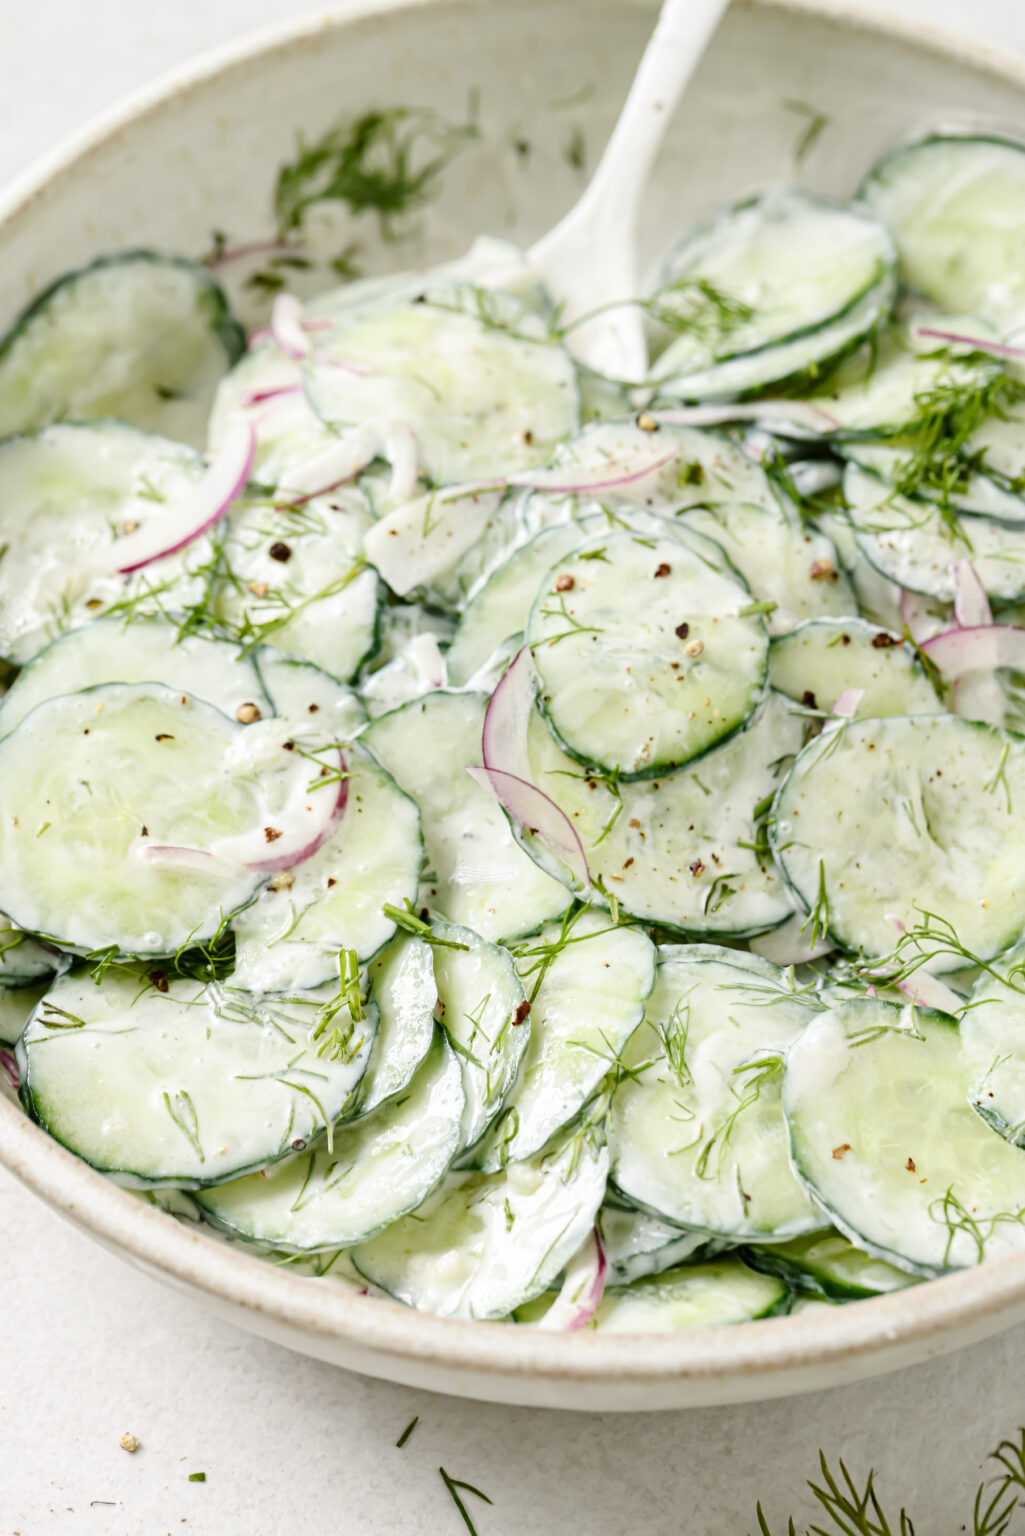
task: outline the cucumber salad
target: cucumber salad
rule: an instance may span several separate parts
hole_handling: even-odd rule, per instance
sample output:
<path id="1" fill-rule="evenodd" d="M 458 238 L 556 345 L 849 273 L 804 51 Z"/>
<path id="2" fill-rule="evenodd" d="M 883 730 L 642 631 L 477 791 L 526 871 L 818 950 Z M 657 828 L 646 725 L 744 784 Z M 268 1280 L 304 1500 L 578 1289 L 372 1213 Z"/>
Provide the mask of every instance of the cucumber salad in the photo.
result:
<path id="1" fill-rule="evenodd" d="M 301 1275 L 445 1316 L 562 1330 L 659 1331 L 746 1320 L 876 1296 L 1025 1247 L 1025 144 L 946 130 L 893 148 L 847 201 L 776 187 L 713 212 L 666 253 L 642 305 L 653 362 L 643 385 L 598 376 L 574 359 L 573 334 L 518 250 L 494 239 L 431 271 L 351 281 L 305 301 L 279 290 L 265 326 L 246 336 L 207 266 L 142 250 L 111 254 L 44 291 L 0 343 L 0 1061 L 5 1089 L 62 1146 L 173 1216 Z"/>

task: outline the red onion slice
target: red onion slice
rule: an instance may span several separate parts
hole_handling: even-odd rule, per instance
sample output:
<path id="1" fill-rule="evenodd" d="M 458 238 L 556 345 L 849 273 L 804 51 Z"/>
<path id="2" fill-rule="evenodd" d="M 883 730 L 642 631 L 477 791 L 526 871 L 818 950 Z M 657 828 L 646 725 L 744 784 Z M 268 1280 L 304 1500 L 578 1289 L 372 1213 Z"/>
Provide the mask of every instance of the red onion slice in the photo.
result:
<path id="1" fill-rule="evenodd" d="M 210 271 L 240 260 L 266 255 L 288 254 L 298 248 L 274 239 L 246 242 L 233 247 L 226 247 L 217 254 L 206 259 L 204 264 Z"/>
<path id="2" fill-rule="evenodd" d="M 255 456 L 256 438 L 252 424 L 237 417 L 229 425 L 219 452 L 194 490 L 165 513 L 134 532 L 116 540 L 110 551 L 111 565 L 121 574 L 128 575 L 187 546 L 219 521 L 246 486 Z"/>
<path id="3" fill-rule="evenodd" d="M 510 773 L 483 767 L 469 767 L 465 770 L 475 782 L 488 786 L 511 817 L 527 832 L 537 837 L 551 853 L 566 865 L 577 884 L 585 889 L 590 883 L 589 869 L 583 845 L 571 821 L 555 803 L 535 785 Z"/>
<path id="4" fill-rule="evenodd" d="M 296 361 L 301 361 L 307 357 L 310 349 L 303 325 L 303 312 L 301 303 L 293 294 L 279 293 L 273 301 L 270 326 L 271 337 L 284 355 Z"/>
<path id="5" fill-rule="evenodd" d="M 838 420 L 819 407 L 808 401 L 783 399 L 765 399 L 761 401 L 726 404 L 705 404 L 646 412 L 652 419 L 661 424 L 700 427 L 714 426 L 735 421 L 777 421 L 807 428 L 817 433 L 830 432 L 839 426 Z"/>
<path id="6" fill-rule="evenodd" d="M 963 628 L 971 628 L 991 625 L 994 621 L 987 593 L 973 564 L 969 561 L 958 561 L 953 568 L 955 587 L 954 612 L 957 625 Z"/>
<path id="7" fill-rule="evenodd" d="M 531 775 L 527 746 L 529 721 L 533 713 L 537 690 L 537 678 L 532 655 L 529 646 L 524 646 L 517 654 L 493 692 L 485 713 L 482 742 L 483 763 L 486 768 L 511 774 L 529 782 Z"/>
<path id="8" fill-rule="evenodd" d="M 242 392 L 238 398 L 238 404 L 244 408 L 254 407 L 284 397 L 301 395 L 304 387 L 298 383 L 280 385 L 249 389 Z"/>
<path id="9" fill-rule="evenodd" d="M 643 457 L 632 465 L 618 464 L 611 460 L 597 466 L 567 466 L 563 468 L 543 469 L 522 472 L 509 476 L 506 483 L 511 486 L 556 494 L 589 493 L 612 489 L 640 480 L 664 467 L 678 457 L 680 449 L 675 448 L 667 452 L 663 450 L 653 457 Z"/>
<path id="10" fill-rule="evenodd" d="M 596 1228 L 566 1268 L 563 1284 L 559 1294 L 537 1326 L 546 1331 L 577 1331 L 591 1322 L 601 1301 L 606 1285 L 608 1265 L 598 1233 Z"/>
<path id="11" fill-rule="evenodd" d="M 864 695 L 864 689 L 848 688 L 843 691 L 837 699 L 830 713 L 830 718 L 824 725 L 822 734 L 825 735 L 836 730 L 845 722 L 853 718 Z"/>
<path id="12" fill-rule="evenodd" d="M 923 642 L 921 649 L 936 665 L 947 680 L 956 680 L 969 672 L 1002 668 L 1025 671 L 1025 628 L 991 624 L 971 627 L 947 629 Z"/>
<path id="13" fill-rule="evenodd" d="M 20 1081 L 20 1074 L 15 1056 L 9 1050 L 3 1049 L 0 1052 L 0 1070 L 10 1089 L 14 1092 L 18 1092 Z"/>
<path id="14" fill-rule="evenodd" d="M 973 335 L 934 327 L 917 322 L 911 326 L 912 336 L 916 339 L 932 339 L 953 345 L 961 345 L 978 352 L 1009 359 L 1025 359 L 1025 349 Z"/>

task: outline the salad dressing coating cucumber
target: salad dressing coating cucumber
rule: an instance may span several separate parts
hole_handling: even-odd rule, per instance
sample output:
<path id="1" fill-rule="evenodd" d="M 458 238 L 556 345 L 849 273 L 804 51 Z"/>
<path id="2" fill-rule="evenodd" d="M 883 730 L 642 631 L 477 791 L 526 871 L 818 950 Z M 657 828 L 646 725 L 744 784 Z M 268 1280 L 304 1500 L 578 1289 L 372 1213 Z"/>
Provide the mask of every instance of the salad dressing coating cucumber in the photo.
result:
<path id="1" fill-rule="evenodd" d="M 251 657 L 241 655 L 238 647 L 212 633 L 180 633 L 175 625 L 158 616 L 135 618 L 129 623 L 115 617 L 99 619 L 64 633 L 37 655 L 29 665 L 20 672 L 0 704 L 0 734 L 8 736 L 37 705 L 47 700 L 108 683 L 156 683 L 204 700 L 232 718 L 241 719 L 251 714 L 250 705 L 264 718 L 273 712 L 259 673 Z"/>
<path id="2" fill-rule="evenodd" d="M 146 849 L 159 846 L 208 848 L 218 840 L 258 831 L 265 820 L 264 796 L 246 769 L 243 739 L 246 728 L 197 698 L 155 685 L 109 684 L 42 703 L 0 744 L 0 861 L 4 877 L 4 900 L 15 923 L 66 946 L 89 951 L 111 947 L 131 955 L 165 955 L 215 934 L 227 916 L 252 900 L 265 877 L 245 864 L 213 860 L 211 872 L 150 862 Z"/>
<path id="3" fill-rule="evenodd" d="M 776 858 L 817 932 L 828 932 L 841 947 L 855 954 L 887 956 L 917 931 L 923 935 L 918 947 L 934 972 L 965 966 L 964 952 L 989 959 L 1015 942 L 1025 927 L 1025 833 L 1018 808 L 1025 804 L 1025 742 L 1010 733 L 948 715 L 849 720 L 820 735 L 801 752 L 777 795 L 769 831 Z M 958 949 L 932 942 L 924 930 L 946 928 L 956 935 Z"/>
<path id="4" fill-rule="evenodd" d="M 209 538 L 203 536 L 178 553 L 163 557 L 127 579 L 118 572 L 115 548 L 118 537 L 159 517 L 193 490 L 203 474 L 203 462 L 193 449 L 114 421 L 102 421 L 87 425 L 59 424 L 0 443 L 0 540 L 7 548 L 0 565 L 0 655 L 22 666 L 62 631 L 88 622 L 106 612 L 177 612 L 203 599 L 205 588 L 198 570 L 212 558 Z"/>
<path id="5" fill-rule="evenodd" d="M 484 1319 L 504 1317 L 550 1288 L 592 1228 L 605 1189 L 608 1161 L 598 1126 L 585 1126 L 561 1138 L 537 1157 L 510 1165 L 498 1174 L 450 1174 L 419 1211 L 398 1221 L 352 1252 L 353 1261 L 366 1279 L 405 1304 L 444 1316 Z"/>
<path id="6" fill-rule="evenodd" d="M 607 1263 L 609 1285 L 624 1285 L 648 1275 L 654 1275 L 688 1262 L 701 1262 L 717 1255 L 721 1245 L 703 1233 L 684 1231 L 642 1211 L 623 1209 L 607 1202 L 599 1213 L 597 1225 L 603 1252 Z"/>
<path id="7" fill-rule="evenodd" d="M 709 1262 L 674 1269 L 638 1279 L 628 1285 L 607 1287 L 590 1326 L 598 1331 L 626 1333 L 660 1332 L 746 1322 L 787 1312 L 790 1293 L 782 1279 L 754 1273 L 738 1259 L 726 1256 Z"/>
<path id="8" fill-rule="evenodd" d="M 943 708 L 911 645 L 901 636 L 856 617 L 811 619 L 772 641 L 768 676 L 772 686 L 806 707 L 831 712 L 843 692 L 851 687 L 863 691 L 857 712 L 864 717 L 934 714 Z"/>
<path id="9" fill-rule="evenodd" d="M 1021 969 L 1025 955 L 1025 945 L 1018 943 L 978 976 L 968 1005 L 959 1020 L 963 1062 L 969 1078 L 971 1101 L 975 1109 L 996 1132 L 1018 1147 L 1025 1146 L 1025 991 Z"/>
<path id="10" fill-rule="evenodd" d="M 330 1147 L 335 1122 L 349 1109 L 369 1059 L 377 1021 L 377 1008 L 368 1000 L 357 1018 L 333 986 L 281 1000 L 262 1000 L 232 984 L 201 984 L 193 980 L 116 965 L 97 984 L 87 972 L 71 972 L 54 983 L 37 1008 L 17 1047 L 22 1097 L 30 1112 L 57 1140 L 96 1167 L 129 1185 L 171 1184 L 191 1189 L 217 1183 L 272 1163 L 323 1134 Z"/>
<path id="11" fill-rule="evenodd" d="M 252 990 L 275 992 L 320 985 L 337 973 L 339 950 L 354 950 L 360 962 L 371 959 L 395 934 L 395 923 L 383 908 L 400 905 L 415 895 L 422 854 L 418 808 L 363 746 L 354 742 L 345 747 L 347 800 L 342 820 L 314 854 L 269 883 L 256 901 L 234 919 L 237 983 Z"/>
<path id="12" fill-rule="evenodd" d="M 530 1036 L 518 1076 L 488 1137 L 473 1153 L 473 1164 L 489 1172 L 537 1153 L 554 1133 L 577 1115 L 613 1069 L 643 1017 L 645 1000 L 655 982 L 655 951 L 643 932 L 610 924 L 604 914 L 581 909 L 571 918 L 543 929 L 538 936 L 517 946 L 517 967 L 530 997 Z"/>
<path id="13" fill-rule="evenodd" d="M 933 1276 L 1025 1247 L 1025 1157 L 991 1130 L 969 1105 L 969 1081 L 961 1061 L 958 1032 L 953 1020 L 939 1014 L 867 1000 L 844 1003 L 815 1017 L 788 1053 L 782 1096 L 794 1167 L 838 1229 L 861 1249 L 913 1275 Z"/>
<path id="14" fill-rule="evenodd" d="M 785 974 L 765 960 L 708 946 L 670 946 L 661 950 L 656 986 L 648 1001 L 645 1022 L 632 1041 L 624 1058 L 627 1070 L 615 1093 L 610 1118 L 611 1177 L 617 1189 L 639 1206 L 672 1223 L 730 1241 L 780 1241 L 822 1226 L 820 1213 L 792 1174 L 780 1101 L 784 1052 L 808 1024 L 818 1005 L 788 989 Z"/>
<path id="15" fill-rule="evenodd" d="M 586 767 L 628 780 L 665 774 L 699 756 L 741 727 L 761 698 L 767 666 L 767 636 L 760 612 L 748 612 L 751 596 L 739 581 L 715 574 L 706 563 L 670 539 L 653 541 L 622 533 L 607 540 L 602 559 L 589 559 L 587 550 L 568 555 L 550 570 L 535 600 L 525 632 L 540 679 L 540 705 L 563 746 Z"/>
<path id="16" fill-rule="evenodd" d="M 805 723 L 782 696 L 771 691 L 747 727 L 697 763 L 661 778 L 622 783 L 609 776 L 589 775 L 557 745 L 538 711 L 532 716 L 527 736 L 532 780 L 563 810 L 581 837 L 592 879 L 614 895 L 622 911 L 682 934 L 745 937 L 774 927 L 788 918 L 793 909 L 782 878 L 769 854 L 762 818 L 794 754 L 802 745 Z M 522 844 L 533 853 L 537 840 L 521 833 Z"/>
<path id="17" fill-rule="evenodd" d="M 363 740 L 421 809 L 425 858 L 417 903 L 490 939 L 511 939 L 532 931 L 565 911 L 571 896 L 553 876 L 538 868 L 516 843 L 502 809 L 489 789 L 471 779 L 465 769 L 482 764 L 481 745 L 486 699 L 481 695 L 437 690 L 373 721 Z"/>
<path id="18" fill-rule="evenodd" d="M 316 725 L 328 742 L 351 741 L 367 722 L 366 711 L 357 693 L 311 663 L 287 655 L 270 647 L 261 647 L 252 652 L 263 686 L 271 700 L 274 715 L 309 725 Z"/>
<path id="19" fill-rule="evenodd" d="M 0 343 L 0 435 L 29 431 L 60 421 L 116 417 L 129 424 L 197 445 L 202 443 L 206 419 L 218 381 L 244 350 L 244 333 L 229 311 L 222 289 L 199 264 L 147 251 L 133 251 L 104 257 L 55 281 L 23 312 Z"/>
<path id="20" fill-rule="evenodd" d="M 12 1046 L 17 1042 L 36 1006 L 49 987 L 48 983 L 41 985 L 0 985 L 0 1045 Z"/>
<path id="21" fill-rule="evenodd" d="M 300 1252 L 335 1249 L 361 1242 L 422 1204 L 448 1168 L 459 1147 L 459 1126 L 464 1097 L 458 1058 L 440 1033 L 407 1089 L 373 1115 L 335 1133 L 330 1150 L 322 1140 L 315 1148 L 284 1159 L 270 1168 L 202 1191 L 196 1201 L 208 1216 L 231 1231 L 280 1250 Z"/>
<path id="22" fill-rule="evenodd" d="M 429 1050 L 435 1034 L 435 1012 L 438 1000 L 431 947 L 419 939 L 401 933 L 370 965 L 367 974 L 379 1017 L 371 1060 L 361 1082 L 351 1118 L 362 1118 L 403 1091 Z"/>
<path id="23" fill-rule="evenodd" d="M 815 1233 L 773 1247 L 745 1248 L 742 1256 L 749 1266 L 763 1273 L 776 1275 L 801 1293 L 833 1302 L 850 1301 L 888 1293 L 915 1283 L 914 1277 L 880 1259 L 863 1252 L 838 1232 Z"/>

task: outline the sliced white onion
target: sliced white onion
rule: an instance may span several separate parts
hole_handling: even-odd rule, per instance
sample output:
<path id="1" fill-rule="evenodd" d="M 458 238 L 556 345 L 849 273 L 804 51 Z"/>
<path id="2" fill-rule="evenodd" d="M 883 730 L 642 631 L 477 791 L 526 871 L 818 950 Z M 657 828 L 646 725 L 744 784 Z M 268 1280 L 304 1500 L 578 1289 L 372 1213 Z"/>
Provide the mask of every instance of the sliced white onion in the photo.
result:
<path id="1" fill-rule="evenodd" d="M 831 431 L 839 426 L 837 419 L 810 401 L 768 398 L 752 402 L 725 404 L 705 404 L 646 412 L 652 419 L 661 424 L 700 427 L 714 426 L 734 421 L 777 422 L 804 427 L 818 434 Z"/>
<path id="2" fill-rule="evenodd" d="M 185 547 L 217 523 L 245 487 L 251 471 L 256 451 L 256 438 L 251 422 L 236 417 L 230 422 L 217 455 L 193 491 L 160 515 L 137 530 L 116 540 L 109 552 L 110 565 L 124 576 Z"/>
<path id="3" fill-rule="evenodd" d="M 482 741 L 483 766 L 530 781 L 531 771 L 527 749 L 528 727 L 534 708 L 537 690 L 537 678 L 532 654 L 528 646 L 524 646 L 517 654 L 493 692 L 485 713 Z"/>
<path id="4" fill-rule="evenodd" d="M 969 672 L 1002 668 L 1025 671 L 1025 628 L 990 624 L 971 627 L 946 629 L 923 642 L 921 649 L 936 665 L 947 680 L 954 681 Z"/>
<path id="5" fill-rule="evenodd" d="M 963 560 L 956 563 L 953 568 L 955 587 L 954 612 L 957 625 L 964 628 L 969 628 L 992 625 L 993 618 L 988 596 L 975 568 L 970 561 Z"/>
<path id="6" fill-rule="evenodd" d="M 537 1326 L 541 1330 L 556 1331 L 575 1331 L 585 1326 L 592 1320 L 604 1293 L 607 1277 L 608 1265 L 598 1233 L 594 1230 L 566 1268 L 563 1284 L 559 1294 Z"/>
<path id="7" fill-rule="evenodd" d="M 287 357 L 300 362 L 308 356 L 310 347 L 303 325 L 303 310 L 301 302 L 293 294 L 280 293 L 275 297 L 272 308 L 270 326 L 271 336 L 278 347 Z"/>
<path id="8" fill-rule="evenodd" d="M 583 845 L 572 823 L 562 810 L 534 784 L 509 773 L 483 767 L 469 767 L 465 770 L 474 781 L 490 788 L 508 813 L 524 830 L 534 836 L 567 867 L 577 884 L 585 889 L 590 883 L 589 869 Z"/>
<path id="9" fill-rule="evenodd" d="M 396 594 L 404 595 L 450 570 L 477 541 L 500 501 L 502 492 L 460 488 L 460 494 L 432 492 L 407 501 L 377 521 L 367 532 L 364 539 L 365 555 Z"/>

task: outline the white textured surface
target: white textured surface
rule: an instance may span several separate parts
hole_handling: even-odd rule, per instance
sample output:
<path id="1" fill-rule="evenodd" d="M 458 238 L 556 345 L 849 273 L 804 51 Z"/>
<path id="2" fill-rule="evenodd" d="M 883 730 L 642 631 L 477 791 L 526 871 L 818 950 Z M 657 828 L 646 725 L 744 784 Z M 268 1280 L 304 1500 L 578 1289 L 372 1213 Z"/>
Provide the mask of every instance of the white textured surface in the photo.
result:
<path id="1" fill-rule="evenodd" d="M 365 1380 L 298 1357 L 223 1325 L 67 1229 L 0 1171 L 0 1226 L 5 1314 L 0 1372 L 0 1536 L 96 1533 L 100 1536 L 273 1536 L 294 1531 L 362 1536 L 458 1536 L 466 1530 L 438 1475 L 439 1464 L 490 1494 L 492 1509 L 468 1497 L 480 1536 L 634 1536 L 742 1536 L 754 1527 L 754 1501 L 761 1496 L 774 1530 L 785 1530 L 784 1511 L 810 1512 L 799 1492 L 822 1447 L 863 1472 L 875 1464 L 879 1487 L 906 1501 L 924 1536 L 953 1536 L 967 1525 L 980 1459 L 1025 1417 L 1017 1386 L 1025 1363 L 1025 1329 L 983 1345 L 985 1397 L 967 1401 L 964 1356 L 938 1361 L 907 1376 L 781 1404 L 683 1414 L 589 1417 L 463 1403 Z M 178 0 L 161 7 L 125 0 L 32 0 L 4 30 L 4 87 L 0 99 L 0 181 L 130 88 L 202 50 L 295 13 L 290 0 Z M 1025 3 L 1011 0 L 882 0 L 877 5 L 1025 52 Z M 964 1427 L 963 1458 L 955 1465 L 938 1461 L 934 1430 L 953 1413 Z M 393 1443 L 415 1413 L 420 1425 L 401 1453 Z M 142 1448 L 131 1457 L 117 1443 L 126 1429 L 138 1436 Z M 206 1471 L 206 1483 L 189 1483 L 191 1471 Z"/>

